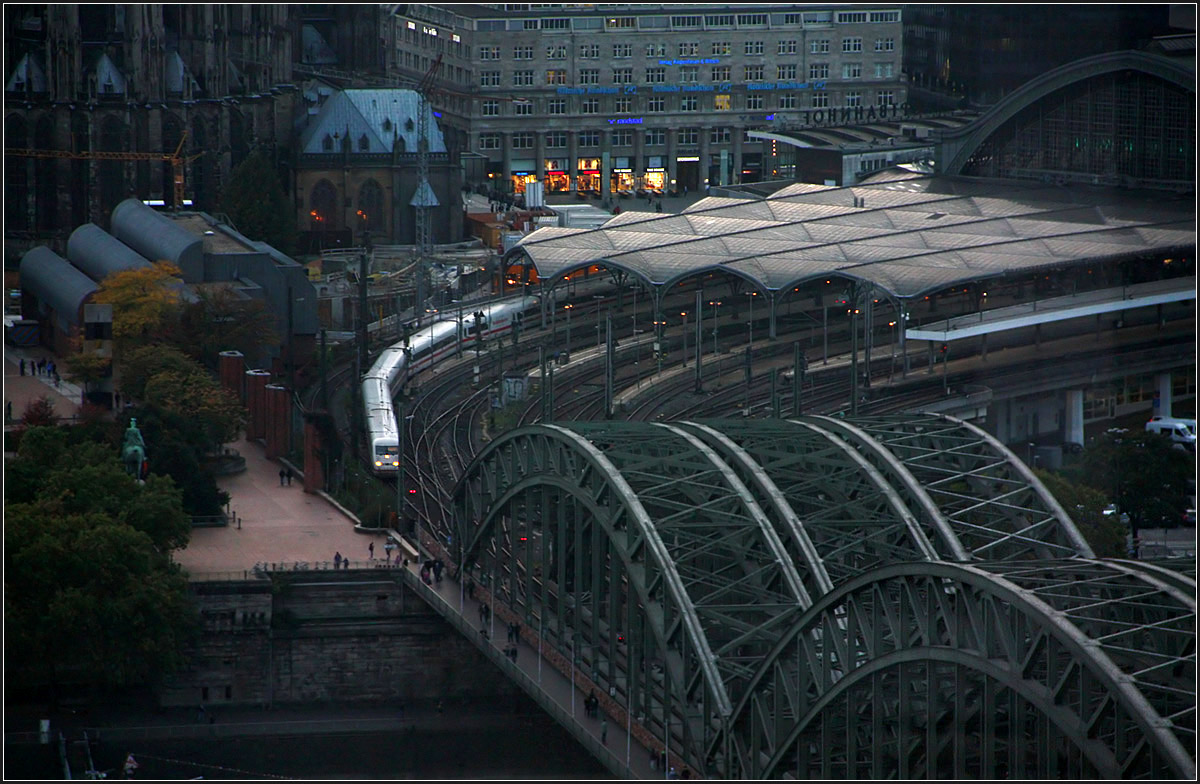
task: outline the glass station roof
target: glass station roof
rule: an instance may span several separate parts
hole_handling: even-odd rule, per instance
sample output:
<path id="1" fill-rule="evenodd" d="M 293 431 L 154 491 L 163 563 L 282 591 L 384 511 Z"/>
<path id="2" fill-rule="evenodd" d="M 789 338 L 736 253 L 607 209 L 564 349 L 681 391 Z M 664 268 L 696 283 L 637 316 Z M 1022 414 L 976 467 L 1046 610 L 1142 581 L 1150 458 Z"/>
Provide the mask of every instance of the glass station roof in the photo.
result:
<path id="1" fill-rule="evenodd" d="M 901 298 L 914 297 L 954 285 L 1020 271 L 1110 261 L 1195 246 L 1195 202 L 1191 196 L 1169 197 L 1160 192 L 1120 190 L 1114 188 L 922 175 L 889 170 L 858 186 L 838 187 L 796 183 L 763 198 L 707 197 L 678 214 L 623 212 L 596 229 L 541 228 L 526 237 L 505 257 L 508 263 L 532 262 L 540 278 L 552 280 L 593 264 L 624 270 L 652 285 L 668 285 L 694 275 L 721 269 L 741 276 L 765 291 L 778 291 L 829 274 L 872 283 Z"/>

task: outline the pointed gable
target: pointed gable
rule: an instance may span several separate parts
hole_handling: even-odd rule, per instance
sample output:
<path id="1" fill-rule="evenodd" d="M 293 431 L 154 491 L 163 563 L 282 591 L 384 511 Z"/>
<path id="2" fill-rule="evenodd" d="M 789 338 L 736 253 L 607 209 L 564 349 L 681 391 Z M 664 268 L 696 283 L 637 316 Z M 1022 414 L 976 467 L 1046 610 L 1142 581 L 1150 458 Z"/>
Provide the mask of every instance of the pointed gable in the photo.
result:
<path id="1" fill-rule="evenodd" d="M 6 92 L 22 94 L 47 92 L 47 83 L 44 71 L 33 55 L 27 53 L 19 61 L 11 74 L 6 86 Z"/>
<path id="2" fill-rule="evenodd" d="M 339 142 L 334 145 L 335 151 L 340 151 L 342 138 L 352 139 L 351 151 L 355 153 L 391 153 L 395 140 L 400 139 L 401 150 L 417 151 L 417 119 L 420 106 L 419 98 L 414 91 L 399 89 L 351 89 L 337 92 L 320 106 L 315 117 L 301 135 L 301 154 L 317 154 L 327 152 L 325 140 L 336 133 Z M 446 151 L 443 135 L 430 108 L 426 106 L 424 111 L 429 112 L 429 148 L 431 152 L 442 153 Z"/>

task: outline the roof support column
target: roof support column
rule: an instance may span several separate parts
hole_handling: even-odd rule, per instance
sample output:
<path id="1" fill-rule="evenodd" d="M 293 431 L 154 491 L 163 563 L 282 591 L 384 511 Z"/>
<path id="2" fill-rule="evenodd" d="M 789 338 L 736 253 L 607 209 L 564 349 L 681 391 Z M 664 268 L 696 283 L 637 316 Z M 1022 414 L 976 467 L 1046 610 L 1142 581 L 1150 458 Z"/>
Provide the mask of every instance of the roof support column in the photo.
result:
<path id="1" fill-rule="evenodd" d="M 767 294 L 769 305 L 769 340 L 775 340 L 777 337 L 776 312 L 776 292 L 768 290 Z"/>

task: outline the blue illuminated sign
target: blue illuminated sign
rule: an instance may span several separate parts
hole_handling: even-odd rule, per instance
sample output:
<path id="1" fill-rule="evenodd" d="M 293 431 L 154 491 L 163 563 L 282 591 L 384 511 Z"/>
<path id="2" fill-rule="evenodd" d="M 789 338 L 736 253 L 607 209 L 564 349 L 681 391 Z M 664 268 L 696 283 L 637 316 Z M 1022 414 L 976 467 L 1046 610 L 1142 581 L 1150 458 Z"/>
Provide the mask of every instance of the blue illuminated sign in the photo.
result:
<path id="1" fill-rule="evenodd" d="M 643 123 L 643 118 L 610 118 L 607 122 L 611 125 L 634 125 Z"/>
<path id="2" fill-rule="evenodd" d="M 706 58 L 704 59 L 681 59 L 659 60 L 658 65 L 691 65 L 720 64 L 720 58 Z"/>

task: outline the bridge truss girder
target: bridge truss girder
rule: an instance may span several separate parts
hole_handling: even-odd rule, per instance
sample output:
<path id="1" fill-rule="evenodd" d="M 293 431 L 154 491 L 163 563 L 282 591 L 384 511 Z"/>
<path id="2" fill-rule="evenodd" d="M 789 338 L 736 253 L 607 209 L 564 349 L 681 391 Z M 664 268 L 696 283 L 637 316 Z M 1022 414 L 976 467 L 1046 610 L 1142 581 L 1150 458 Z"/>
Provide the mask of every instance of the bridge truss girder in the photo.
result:
<path id="1" fill-rule="evenodd" d="M 1194 682 L 1179 674 L 1180 662 L 1194 661 L 1195 580 L 1169 572 L 1061 558 L 1090 554 L 1070 519 L 1020 462 L 983 432 L 948 417 L 911 416 L 844 421 L 811 416 L 788 422 L 734 421 L 648 425 L 614 422 L 532 426 L 503 435 L 476 457 L 455 490 L 458 554 L 473 575 L 553 648 L 704 777 L 750 777 L 825 773 L 945 775 L 962 770 L 1027 770 L 1026 756 L 1052 771 L 1164 770 L 1163 758 L 1178 772 L 1182 761 L 1161 732 L 1144 732 L 1155 721 L 1194 729 Z M 982 579 L 984 571 L 958 572 L 935 583 L 888 584 L 889 603 L 876 603 L 870 616 L 850 615 L 845 602 L 814 621 L 819 609 L 865 579 L 907 564 L 913 575 L 932 575 L 948 561 L 969 561 L 987 569 L 987 590 L 1019 590 L 1024 622 L 1058 633 L 1052 671 L 1083 684 L 1074 690 L 1063 682 L 1036 691 L 1024 671 L 1050 642 L 1044 635 L 1027 651 L 1010 630 L 986 631 L 999 617 L 995 598 L 973 598 L 971 624 L 937 613 L 940 596 L 929 586 Z M 816 726 L 809 714 L 817 701 L 871 711 L 871 723 L 912 745 L 916 681 L 927 684 L 923 705 L 937 706 L 922 744 L 904 754 L 848 748 L 844 769 L 826 759 L 818 771 L 797 754 Z M 957 685 L 966 693 L 1009 702 L 1025 722 L 1075 749 L 1061 766 L 1045 762 L 1052 745 L 1029 746 L 979 711 L 959 710 Z M 1080 593 L 1128 626 L 1109 628 L 1045 586 L 1059 584 L 1059 575 L 1108 594 Z M 923 646 L 889 642 L 901 615 L 933 640 L 942 628 L 974 628 L 975 635 Z M 950 716 L 950 727 L 984 727 L 1011 754 L 1004 763 L 995 749 L 968 752 L 958 728 L 948 735 L 933 731 Z M 1134 724 L 1154 750 L 1146 757 L 1106 757 L 1093 746 L 1135 740 Z M 831 708 L 820 729 L 849 739 L 866 725 Z M 857 693 L 829 688 L 837 679 L 821 668 L 854 661 Z M 1121 728 L 1101 738 L 1088 736 L 1110 705 Z M 1131 663 L 1122 646 L 1132 637 L 1160 658 Z M 1174 603 L 1175 615 L 1153 615 L 1164 595 Z M 1074 719 L 1060 703 L 1066 695 L 1078 702 Z M 822 644 L 850 633 L 840 649 Z M 985 641 L 993 655 L 971 658 Z M 1086 700 L 1094 715 L 1082 721 Z M 1179 693 L 1193 694 L 1190 709 Z"/>

